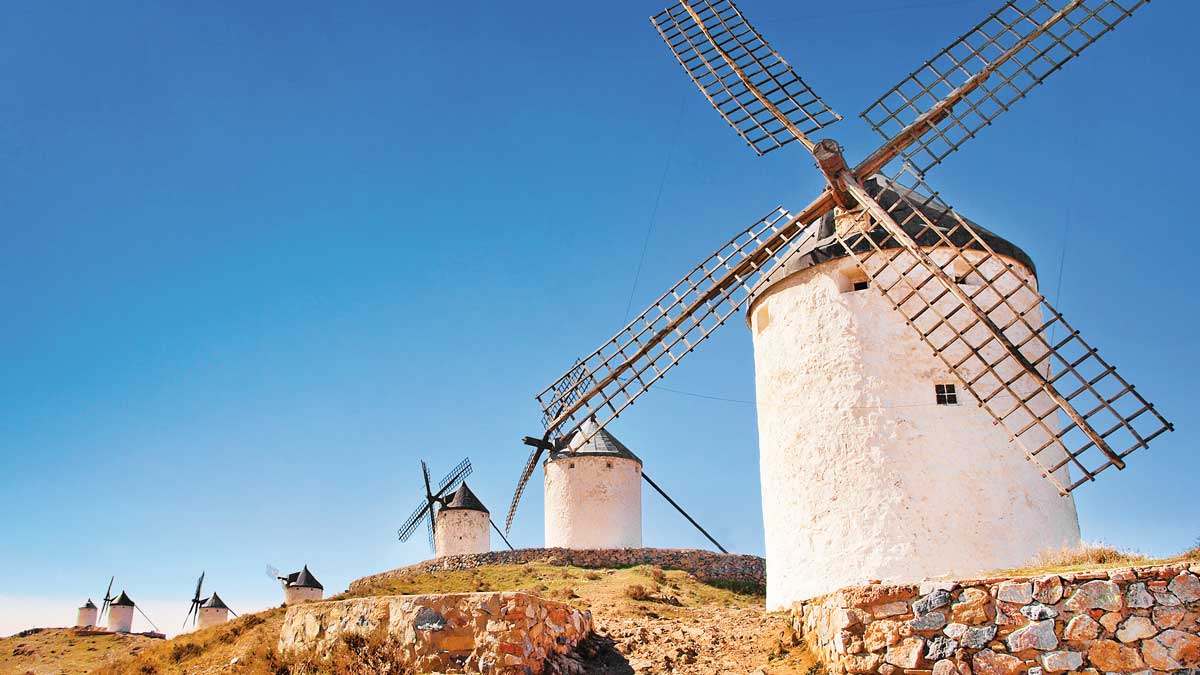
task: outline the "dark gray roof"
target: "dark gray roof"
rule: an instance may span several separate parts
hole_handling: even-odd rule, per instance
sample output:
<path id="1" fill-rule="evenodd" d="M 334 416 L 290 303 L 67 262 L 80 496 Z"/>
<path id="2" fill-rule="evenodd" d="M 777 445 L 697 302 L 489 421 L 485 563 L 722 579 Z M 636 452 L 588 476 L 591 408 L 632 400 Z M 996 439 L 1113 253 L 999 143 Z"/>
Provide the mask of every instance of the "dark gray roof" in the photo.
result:
<path id="1" fill-rule="evenodd" d="M 606 428 L 602 428 L 594 433 L 595 434 L 572 454 L 569 450 L 578 434 L 585 435 L 592 432 L 598 426 L 594 420 L 587 420 L 572 436 L 568 438 L 562 450 L 551 453 L 551 460 L 566 456 L 611 456 L 632 459 L 641 464 L 640 459 L 622 443 Z"/>
<path id="2" fill-rule="evenodd" d="M 97 609 L 97 607 L 91 599 L 89 598 L 85 604 L 80 609 Z"/>
<path id="3" fill-rule="evenodd" d="M 215 591 L 201 606 L 203 608 L 229 609 Z"/>
<path id="4" fill-rule="evenodd" d="M 112 606 L 127 606 L 131 607 L 136 606 L 134 602 L 123 590 L 118 597 L 112 602 Z"/>
<path id="5" fill-rule="evenodd" d="M 293 573 L 288 576 L 288 586 L 302 588 L 310 588 L 323 589 L 323 587 L 317 579 L 311 573 L 305 565 L 300 572 Z"/>
<path id="6" fill-rule="evenodd" d="M 758 294 L 775 282 L 809 267 L 848 256 L 845 249 L 834 236 L 834 212 L 830 211 L 821 218 L 817 236 L 804 242 L 799 249 L 784 266 L 771 271 L 766 282 L 759 286 Z M 882 177 L 876 176 L 865 181 L 867 188 L 882 206 L 890 211 L 895 220 L 921 245 L 931 247 L 943 244 L 937 233 L 929 231 L 921 218 L 915 217 L 908 203 L 901 202 L 901 196 L 912 194 L 910 190 L 891 183 Z M 949 238 L 954 245 L 970 250 L 983 250 L 977 241 L 960 228 L 950 233 L 957 220 L 948 216 L 948 211 L 932 203 L 922 204 L 927 199 L 918 195 L 908 201 L 919 205 L 922 214 Z M 1036 275 L 1036 268 L 1030 256 L 1016 245 L 958 213 L 954 212 L 967 223 L 993 251 L 1018 261 Z M 889 241 L 889 235 L 880 227 L 870 233 L 872 241 L 886 248 L 895 248 L 895 242 Z M 867 252 L 873 249 L 870 241 L 861 237 L 855 247 L 855 252 Z"/>
<path id="7" fill-rule="evenodd" d="M 459 487 L 447 500 L 442 510 L 469 510 L 480 511 L 486 513 L 490 513 L 488 510 L 471 490 L 464 481 Z"/>

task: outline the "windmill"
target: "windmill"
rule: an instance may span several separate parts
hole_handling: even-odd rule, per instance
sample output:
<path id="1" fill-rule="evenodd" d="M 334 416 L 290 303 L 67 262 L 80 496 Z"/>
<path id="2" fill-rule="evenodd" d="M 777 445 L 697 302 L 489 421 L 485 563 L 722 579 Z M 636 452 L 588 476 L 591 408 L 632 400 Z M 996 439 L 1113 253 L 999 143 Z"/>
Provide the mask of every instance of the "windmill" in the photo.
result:
<path id="1" fill-rule="evenodd" d="M 884 142 L 853 166 L 833 139 L 814 141 L 809 135 L 841 119 L 761 36 L 730 0 L 682 0 L 650 19 L 660 36 L 705 98 L 759 156 L 796 141 L 810 152 L 827 184 L 822 193 L 796 213 L 778 207 L 729 240 L 612 337 L 537 395 L 546 426 L 519 478 L 507 518 L 510 526 L 524 489 L 543 451 L 568 449 L 563 439 L 598 433 L 736 313 L 755 301 L 760 291 L 803 256 L 811 265 L 835 255 L 851 263 L 858 276 L 849 282 L 852 290 L 873 289 L 891 321 L 897 318 L 950 380 L 939 384 L 939 404 L 958 397 L 958 386 L 998 432 L 1006 451 L 1032 463 L 1032 474 L 1049 482 L 1051 493 L 1065 497 L 1108 467 L 1125 468 L 1127 456 L 1173 428 L 1039 293 L 1034 279 L 1016 258 L 996 249 L 998 238 L 951 209 L 925 181 L 928 173 L 1044 80 L 1143 6 L 1148 0 L 1009 0 L 873 103 L 862 116 Z M 769 560 L 774 560 L 770 519 L 787 520 L 765 508 Z"/>
<path id="2" fill-rule="evenodd" d="M 204 604 L 205 600 L 201 598 L 202 587 L 205 575 L 203 570 L 196 585 L 193 597 L 190 602 L 190 606 L 182 626 L 185 630 L 190 619 L 194 627 L 199 617 L 199 609 Z"/>
<path id="3" fill-rule="evenodd" d="M 429 545 L 436 555 L 464 552 L 481 552 L 489 550 L 488 525 L 497 531 L 511 550 L 512 546 L 491 520 L 488 511 L 466 485 L 464 481 L 473 471 L 469 458 L 465 458 L 437 484 L 436 492 L 432 487 L 426 462 L 421 461 L 424 495 L 423 501 L 413 512 L 398 531 L 400 541 L 407 541 L 418 528 L 422 521 L 426 523 Z M 454 540 L 467 539 L 461 546 L 451 546 L 449 552 L 439 550 L 437 528 L 443 525 L 439 521 L 454 514 L 454 523 L 446 526 L 455 528 Z M 447 542 L 451 538 L 449 533 L 445 533 Z"/>

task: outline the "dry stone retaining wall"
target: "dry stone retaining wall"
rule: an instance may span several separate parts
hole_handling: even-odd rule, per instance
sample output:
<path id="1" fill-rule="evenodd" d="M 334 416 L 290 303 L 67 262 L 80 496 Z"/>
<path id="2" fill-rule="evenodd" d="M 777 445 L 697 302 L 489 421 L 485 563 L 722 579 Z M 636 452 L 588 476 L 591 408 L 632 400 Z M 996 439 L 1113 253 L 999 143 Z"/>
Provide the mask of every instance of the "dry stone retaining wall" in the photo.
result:
<path id="1" fill-rule="evenodd" d="M 1092 572 L 925 583 L 921 585 L 874 585 L 848 588 L 792 606 L 792 622 L 834 674 L 925 675 L 1053 675 L 1066 672 L 1085 673 L 1200 674 L 1200 564 L 1191 563 Z"/>
<path id="2" fill-rule="evenodd" d="M 451 556 L 433 559 L 407 567 L 362 578 L 351 583 L 349 590 L 352 592 L 366 588 L 380 582 L 419 574 L 470 569 L 486 566 L 512 564 L 541 563 L 589 568 L 616 568 L 640 565 L 655 565 L 663 568 L 687 571 L 703 582 L 728 581 L 765 586 L 766 580 L 764 559 L 755 556 L 736 554 L 721 554 L 703 550 L 638 548 L 583 550 L 559 548 L 534 548 Z"/>
<path id="3" fill-rule="evenodd" d="M 379 596 L 338 601 L 314 602 L 288 607 L 278 645 L 280 651 L 313 650 L 326 655 L 338 641 L 349 635 L 370 635 L 384 630 L 401 651 L 403 661 L 395 665 L 411 667 L 417 672 L 541 673 L 548 658 L 568 651 L 592 631 L 591 614 L 560 603 L 517 592 L 496 593 L 467 593 L 407 596 Z"/>

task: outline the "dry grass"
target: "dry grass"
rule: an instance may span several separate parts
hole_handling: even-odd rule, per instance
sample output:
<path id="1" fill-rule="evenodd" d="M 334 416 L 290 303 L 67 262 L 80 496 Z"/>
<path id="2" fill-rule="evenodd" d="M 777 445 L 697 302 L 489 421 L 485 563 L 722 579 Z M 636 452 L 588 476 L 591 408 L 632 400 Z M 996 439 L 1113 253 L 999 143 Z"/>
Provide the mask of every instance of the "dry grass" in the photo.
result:
<path id="1" fill-rule="evenodd" d="M 90 672 L 101 664 L 123 658 L 147 648 L 162 645 L 162 641 L 137 635 L 117 634 L 90 636 L 79 636 L 69 628 L 50 628 L 34 632 L 0 639 L 0 675 L 25 675 L 30 672 L 39 675 L 77 675 Z"/>
<path id="2" fill-rule="evenodd" d="M 1200 560 L 1200 540 L 1197 545 L 1177 556 L 1155 559 L 1136 551 L 1124 550 L 1102 543 L 1092 543 L 1084 542 L 1076 547 L 1045 551 L 1041 553 L 1023 567 L 1014 569 L 996 571 L 996 575 L 1027 576 L 1042 573 L 1081 571 L 1085 570 L 1175 563 L 1185 561 Z"/>
<path id="3" fill-rule="evenodd" d="M 171 640 L 156 643 L 144 649 L 135 656 L 104 665 L 94 671 L 94 675 L 126 675 L 133 673 L 144 675 L 178 675 L 207 671 L 219 672 L 237 658 L 238 674 L 255 675 L 287 675 L 304 673 L 306 671 L 272 670 L 266 669 L 272 662 L 263 656 L 274 652 L 285 610 L 277 608 L 254 614 L 244 615 L 224 624 L 181 635 Z"/>

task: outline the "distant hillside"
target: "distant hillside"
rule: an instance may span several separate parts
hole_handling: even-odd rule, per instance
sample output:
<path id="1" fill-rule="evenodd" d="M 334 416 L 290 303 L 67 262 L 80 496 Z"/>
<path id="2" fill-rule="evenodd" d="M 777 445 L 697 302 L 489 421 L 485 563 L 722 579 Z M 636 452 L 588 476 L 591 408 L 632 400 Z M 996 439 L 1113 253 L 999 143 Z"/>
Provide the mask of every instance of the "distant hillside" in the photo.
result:
<path id="1" fill-rule="evenodd" d="M 649 567 L 597 570 L 540 564 L 485 567 L 471 570 L 432 573 L 385 581 L 356 591 L 345 597 L 446 592 L 524 590 L 593 611 L 599 635 L 585 645 L 585 668 L 588 673 L 627 673 L 672 670 L 677 673 L 710 672 L 722 668 L 745 673 L 762 667 L 767 675 L 795 675 L 805 672 L 812 663 L 781 615 L 764 613 L 761 594 L 739 592 L 701 583 L 686 573 Z M 91 675 L 333 675 L 332 666 L 284 660 L 274 652 L 285 610 L 274 609 L 241 617 L 226 624 L 139 647 L 139 654 L 105 663 L 105 657 L 93 660 Z M 354 659 L 367 660 L 368 654 L 342 653 L 336 675 L 356 674 Z M 37 675 L 59 673 L 52 667 L 36 671 Z M 0 675 L 26 675 L 21 671 L 2 671 Z"/>
<path id="2" fill-rule="evenodd" d="M 103 665 L 125 659 L 152 645 L 161 644 L 161 640 L 135 635 L 118 634 L 95 636 L 78 636 L 70 628 L 49 628 L 27 631 L 8 638 L 0 639 L 0 675 L 77 675 L 94 672 Z"/>

